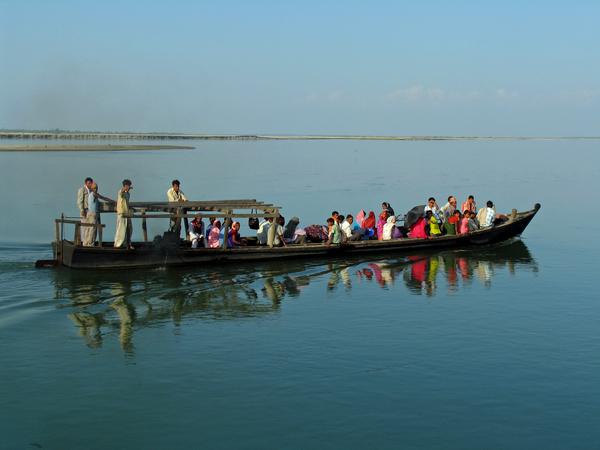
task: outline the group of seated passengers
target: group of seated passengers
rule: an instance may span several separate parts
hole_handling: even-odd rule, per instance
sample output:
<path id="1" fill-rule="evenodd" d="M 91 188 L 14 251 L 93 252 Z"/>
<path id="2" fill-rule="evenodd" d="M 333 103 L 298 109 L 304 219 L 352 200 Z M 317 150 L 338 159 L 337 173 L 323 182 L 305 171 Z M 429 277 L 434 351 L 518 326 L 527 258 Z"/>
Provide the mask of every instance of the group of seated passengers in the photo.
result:
<path id="1" fill-rule="evenodd" d="M 481 228 L 489 228 L 496 224 L 502 223 L 507 218 L 503 217 L 496 217 L 496 212 L 492 201 L 486 201 L 486 207 L 480 209 L 478 214 L 474 198 L 471 194 L 461 206 L 461 210 L 456 208 L 457 204 L 455 197 L 452 196 L 448 197 L 448 203 L 441 208 L 439 208 L 434 198 L 429 198 L 428 204 L 424 210 L 425 216 L 418 219 L 415 223 L 411 225 L 409 235 L 413 238 L 423 238 L 438 237 L 444 235 L 459 235 L 471 233 Z"/>
<path id="2" fill-rule="evenodd" d="M 298 217 L 292 217 L 284 229 L 285 219 L 282 215 L 275 220 L 275 232 L 273 240 L 273 246 L 287 246 L 291 244 L 303 244 L 306 240 L 306 231 L 298 227 L 299 221 Z M 257 232 L 257 238 L 259 245 L 266 245 L 268 242 L 269 231 L 273 225 L 273 218 L 268 218 L 261 221 Z"/>
<path id="3" fill-rule="evenodd" d="M 207 248 L 220 248 L 220 238 L 222 238 L 220 234 L 222 226 L 221 222 L 215 218 L 209 218 L 209 224 L 205 230 L 202 215 L 198 215 L 190 222 L 188 230 L 189 237 L 192 244 L 192 248 L 198 248 L 199 244 L 200 244 Z M 228 247 L 242 246 L 245 240 L 239 237 L 239 230 L 240 226 L 239 222 L 232 222 L 228 235 Z"/>
<path id="4" fill-rule="evenodd" d="M 192 248 L 198 248 L 199 244 L 207 248 L 220 248 L 225 237 L 221 235 L 222 227 L 221 222 L 215 218 L 209 218 L 209 224 L 205 230 L 202 215 L 199 215 L 190 222 L 188 232 Z M 306 242 L 306 231 L 298 227 L 299 221 L 298 217 L 293 217 L 284 228 L 285 218 L 281 216 L 276 219 L 275 224 L 274 246 L 287 246 L 291 244 L 301 244 Z M 227 238 L 227 248 L 239 247 L 249 245 L 251 239 L 242 238 L 239 233 L 240 223 L 236 221 L 231 223 Z M 268 241 L 268 234 L 273 222 L 272 217 L 264 220 L 260 223 L 257 233 L 257 243 L 260 245 L 266 245 Z"/>
<path id="5" fill-rule="evenodd" d="M 506 218 L 496 218 L 494 204 L 490 201 L 476 214 L 476 203 L 472 195 L 461 205 L 462 211 L 456 208 L 457 204 L 455 197 L 448 197 L 448 203 L 440 209 L 433 197 L 429 198 L 428 204 L 424 209 L 424 215 L 412 224 L 408 230 L 397 227 L 394 211 L 388 202 L 382 202 L 382 211 L 377 219 L 372 210 L 367 217 L 365 211 L 360 211 L 355 219 L 351 214 L 344 216 L 333 210 L 331 217 L 327 219 L 327 227 L 315 225 L 302 229 L 298 227 L 299 219 L 294 216 L 284 228 L 285 220 L 281 215 L 275 221 L 274 246 L 285 246 L 305 243 L 307 238 L 313 241 L 327 241 L 327 245 L 367 239 L 388 240 L 404 237 L 417 238 L 432 238 L 444 235 L 459 235 L 471 233 L 477 229 L 489 227 L 503 222 Z M 205 228 L 200 214 L 189 224 L 189 235 L 194 249 L 202 242 L 206 248 L 220 248 L 220 240 L 221 222 L 213 217 L 209 219 L 210 224 Z M 231 224 L 227 239 L 228 248 L 248 245 L 248 240 L 239 236 L 240 223 L 236 221 Z M 268 241 L 268 234 L 273 222 L 272 218 L 261 220 L 257 233 L 258 245 L 266 245 Z"/>
<path id="6" fill-rule="evenodd" d="M 382 205 L 382 210 L 377 220 L 373 211 L 365 218 L 366 214 L 365 211 L 361 211 L 357 214 L 356 221 L 350 213 L 348 216 L 340 215 L 337 211 L 333 211 L 331 217 L 327 219 L 328 226 L 327 239 L 327 245 L 338 244 L 348 241 L 355 241 L 367 239 L 386 240 L 402 237 L 401 230 L 395 226 L 396 218 L 393 209 L 389 203 L 385 202 Z"/>

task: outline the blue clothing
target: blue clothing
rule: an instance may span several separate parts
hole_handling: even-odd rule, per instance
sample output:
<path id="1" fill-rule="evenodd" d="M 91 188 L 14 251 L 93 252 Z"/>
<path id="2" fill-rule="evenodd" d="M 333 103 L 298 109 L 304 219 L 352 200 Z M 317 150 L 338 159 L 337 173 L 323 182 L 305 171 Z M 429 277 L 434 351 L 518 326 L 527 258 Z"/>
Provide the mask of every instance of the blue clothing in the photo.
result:
<path id="1" fill-rule="evenodd" d="M 234 234 L 237 234 L 234 230 L 231 230 L 229 233 L 228 237 L 227 246 L 228 248 L 233 247 L 240 247 L 242 246 L 233 242 L 233 238 Z M 239 241 L 239 235 L 238 233 L 237 240 Z"/>
<path id="2" fill-rule="evenodd" d="M 99 208 L 99 203 L 98 199 L 94 196 L 94 191 L 90 190 L 88 200 L 88 211 L 90 212 L 97 213 Z"/>

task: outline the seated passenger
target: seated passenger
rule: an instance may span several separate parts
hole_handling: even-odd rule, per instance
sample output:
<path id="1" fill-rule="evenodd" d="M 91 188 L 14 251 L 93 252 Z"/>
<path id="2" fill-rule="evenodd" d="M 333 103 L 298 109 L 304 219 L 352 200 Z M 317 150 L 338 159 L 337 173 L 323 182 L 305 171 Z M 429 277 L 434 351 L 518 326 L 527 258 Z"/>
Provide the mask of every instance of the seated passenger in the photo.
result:
<path id="1" fill-rule="evenodd" d="M 493 205 L 492 201 L 487 201 L 486 205 L 487 209 L 485 218 L 485 222 L 483 223 L 482 228 L 488 228 L 493 226 L 496 214 L 495 210 L 493 209 Z"/>
<path id="2" fill-rule="evenodd" d="M 304 244 L 306 241 L 306 232 L 298 227 L 299 221 L 298 217 L 293 217 L 286 226 L 284 230 L 283 236 L 285 244 Z"/>
<path id="3" fill-rule="evenodd" d="M 424 213 L 425 215 L 427 211 L 432 211 L 432 215 L 440 222 L 442 221 L 439 210 L 439 208 L 435 200 L 435 199 L 436 198 L 430 197 L 428 201 L 428 205 L 424 208 Z"/>
<path id="4" fill-rule="evenodd" d="M 394 238 L 396 217 L 394 215 L 390 215 L 392 216 L 388 217 L 387 221 L 383 228 L 382 235 L 382 240 L 390 240 Z"/>
<path id="5" fill-rule="evenodd" d="M 386 225 L 389 215 L 387 211 L 382 211 L 382 213 L 380 213 L 379 218 L 377 222 L 377 236 L 378 240 L 383 240 L 383 227 Z"/>
<path id="6" fill-rule="evenodd" d="M 424 218 L 423 217 L 419 217 L 416 222 L 411 225 L 410 230 L 410 238 L 423 238 L 427 239 L 428 237 L 426 233 L 425 228 L 426 223 Z"/>
<path id="7" fill-rule="evenodd" d="M 466 215 L 469 214 L 470 216 L 470 212 L 468 210 L 464 212 L 463 217 L 463 218 L 459 220 L 458 225 L 458 230 L 457 234 L 467 234 L 469 231 L 469 217 Z"/>
<path id="8" fill-rule="evenodd" d="M 441 230 L 437 219 L 433 216 L 433 212 L 431 210 L 427 210 L 426 213 L 426 219 L 429 225 L 430 233 L 430 237 L 440 237 L 441 235 Z"/>
<path id="9" fill-rule="evenodd" d="M 363 228 L 361 233 L 361 228 L 357 227 L 353 227 L 354 219 L 352 215 L 348 215 L 345 220 L 342 224 L 342 231 L 345 236 L 347 241 L 356 241 L 361 239 L 365 232 Z"/>
<path id="10" fill-rule="evenodd" d="M 204 238 L 204 226 L 201 215 L 197 215 L 190 223 L 189 228 L 189 236 L 192 243 L 192 248 L 197 248 L 200 240 L 201 244 Z"/>
<path id="11" fill-rule="evenodd" d="M 364 226 L 365 214 L 366 216 L 365 211 L 361 211 L 357 214 L 356 219 L 356 223 L 360 229 L 361 228 L 366 227 Z"/>
<path id="12" fill-rule="evenodd" d="M 474 212 L 469 212 L 468 215 L 469 220 L 468 222 L 469 230 L 470 232 L 475 231 L 479 228 L 478 227 L 474 219 L 475 219 L 476 215 Z"/>
<path id="13" fill-rule="evenodd" d="M 212 217 L 210 218 L 209 219 L 209 223 L 206 228 L 204 232 L 204 243 L 205 247 L 208 246 L 208 238 L 211 230 L 216 219 L 217 218 Z"/>
<path id="14" fill-rule="evenodd" d="M 363 225 L 364 228 L 370 228 L 375 230 L 376 226 L 376 220 L 375 215 L 373 211 L 371 211 L 368 217 L 364 220 Z"/>
<path id="15" fill-rule="evenodd" d="M 446 222 L 449 218 L 453 217 L 457 204 L 456 198 L 454 196 L 450 196 L 449 195 L 447 204 L 440 208 L 441 217 L 444 222 Z"/>
<path id="16" fill-rule="evenodd" d="M 382 209 L 387 212 L 389 216 L 395 216 L 394 210 L 388 202 L 383 202 L 382 205 Z"/>
<path id="17" fill-rule="evenodd" d="M 257 237 L 259 244 L 263 245 L 267 244 L 268 238 L 268 232 L 272 224 L 273 220 L 272 218 L 266 218 L 268 219 L 263 219 L 260 223 L 259 228 L 257 232 Z"/>
<path id="18" fill-rule="evenodd" d="M 229 231 L 227 245 L 228 248 L 233 247 L 240 247 L 247 244 L 246 239 L 244 238 L 240 238 L 239 230 L 240 228 L 240 224 L 238 221 L 234 221 L 231 230 Z"/>
<path id="19" fill-rule="evenodd" d="M 273 246 L 282 246 L 282 245 L 287 247 L 283 234 L 284 234 L 284 230 L 282 224 L 282 222 L 283 224 L 285 219 L 281 216 L 276 219 L 275 227 L 275 234 L 273 242 Z"/>
<path id="20" fill-rule="evenodd" d="M 329 232 L 327 246 L 328 248 L 332 244 L 341 244 L 345 239 L 340 227 L 332 217 L 326 219 L 329 226 Z"/>
<path id="21" fill-rule="evenodd" d="M 452 216 L 448 218 L 448 219 L 445 224 L 445 228 L 447 233 L 447 235 L 455 235 L 459 234 L 458 231 L 458 224 L 461 218 L 461 215 L 459 210 L 455 210 Z"/>
<path id="22" fill-rule="evenodd" d="M 207 242 L 208 242 L 207 248 L 219 248 L 219 236 L 221 227 L 221 223 L 219 220 L 215 220 L 212 225 Z"/>
<path id="23" fill-rule="evenodd" d="M 461 205 L 461 209 L 464 213 L 465 210 L 467 210 L 470 212 L 476 212 L 476 204 L 474 200 L 474 197 L 475 196 L 471 195 L 467 198 L 469 199 Z"/>

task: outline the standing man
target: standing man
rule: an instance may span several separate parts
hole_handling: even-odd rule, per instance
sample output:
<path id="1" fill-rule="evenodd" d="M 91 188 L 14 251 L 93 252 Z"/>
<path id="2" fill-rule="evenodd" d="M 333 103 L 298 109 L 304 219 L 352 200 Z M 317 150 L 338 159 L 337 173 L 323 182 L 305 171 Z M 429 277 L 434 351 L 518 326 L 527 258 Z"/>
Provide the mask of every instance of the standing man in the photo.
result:
<path id="1" fill-rule="evenodd" d="M 180 181 L 176 179 L 172 181 L 172 188 L 167 191 L 168 201 L 171 202 L 188 202 L 188 201 L 184 194 L 180 189 Z M 171 219 L 170 224 L 169 231 L 176 231 L 177 223 L 182 223 L 175 219 Z M 187 218 L 184 221 L 185 225 L 186 237 L 188 232 L 188 223 Z"/>
<path id="2" fill-rule="evenodd" d="M 100 224 L 100 218 L 99 199 L 116 204 L 118 202 L 103 196 L 98 193 L 98 185 L 94 181 L 91 185 L 91 191 L 88 200 L 88 208 L 87 215 L 88 223 Z M 83 246 L 94 246 L 97 234 L 97 227 L 84 227 L 89 229 L 89 233 L 87 233 L 86 238 L 83 242 Z"/>
<path id="3" fill-rule="evenodd" d="M 91 192 L 91 186 L 93 182 L 92 178 L 89 177 L 85 179 L 84 185 L 78 190 L 77 201 L 77 205 L 80 211 L 81 223 L 90 223 L 88 219 L 89 200 L 89 196 Z M 81 241 L 85 242 L 89 240 L 88 235 L 90 231 L 91 227 L 81 227 L 80 234 Z"/>
<path id="4" fill-rule="evenodd" d="M 131 237 L 131 219 L 124 217 L 124 215 L 128 215 L 130 211 L 129 204 L 130 195 L 129 192 L 132 188 L 132 184 L 130 180 L 126 179 L 122 181 L 123 188 L 118 192 L 117 209 L 117 226 L 114 243 L 114 247 L 122 248 Z M 134 249 L 130 245 L 129 249 Z"/>

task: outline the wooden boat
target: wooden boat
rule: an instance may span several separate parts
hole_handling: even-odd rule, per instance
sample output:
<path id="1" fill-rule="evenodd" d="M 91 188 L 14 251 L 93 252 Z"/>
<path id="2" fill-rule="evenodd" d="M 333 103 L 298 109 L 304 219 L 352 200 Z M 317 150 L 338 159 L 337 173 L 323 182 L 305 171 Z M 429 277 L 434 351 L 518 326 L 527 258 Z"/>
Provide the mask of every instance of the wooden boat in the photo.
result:
<path id="1" fill-rule="evenodd" d="M 270 245 L 259 245 L 228 248 L 226 239 L 222 248 L 191 248 L 190 242 L 179 240 L 179 233 L 174 234 L 175 239 L 168 240 L 158 237 L 148 242 L 146 230 L 146 220 L 150 218 L 175 218 L 180 226 L 180 222 L 201 213 L 206 217 L 224 218 L 225 227 L 229 226 L 229 220 L 253 217 L 278 218 L 280 208 L 254 200 L 231 200 L 208 202 L 185 202 L 185 211 L 180 203 L 133 202 L 129 205 L 136 210 L 129 218 L 142 220 L 143 242 L 129 242 L 126 248 L 114 248 L 112 242 L 102 242 L 102 224 L 83 224 L 75 220 L 55 219 L 55 241 L 53 245 L 55 264 L 78 269 L 114 269 L 163 267 L 264 261 L 269 260 L 291 260 L 299 258 L 333 257 L 341 255 L 381 254 L 391 252 L 415 252 L 427 249 L 465 248 L 495 244 L 521 235 L 540 208 L 540 204 L 536 204 L 532 210 L 523 212 L 513 211 L 502 224 L 480 229 L 469 234 L 457 236 L 445 236 L 429 239 L 403 238 L 383 241 L 375 240 L 354 241 L 328 247 L 325 243 L 292 244 L 285 247 L 274 247 Z M 81 226 L 93 226 L 99 229 L 98 246 L 85 247 L 80 244 L 79 235 Z M 71 241 L 63 238 L 65 224 L 75 224 L 75 238 Z M 272 244 L 275 227 L 271 227 L 270 241 Z M 105 210 L 110 212 L 112 205 L 105 204 Z M 250 210 L 244 213 L 234 212 L 238 210 Z"/>

